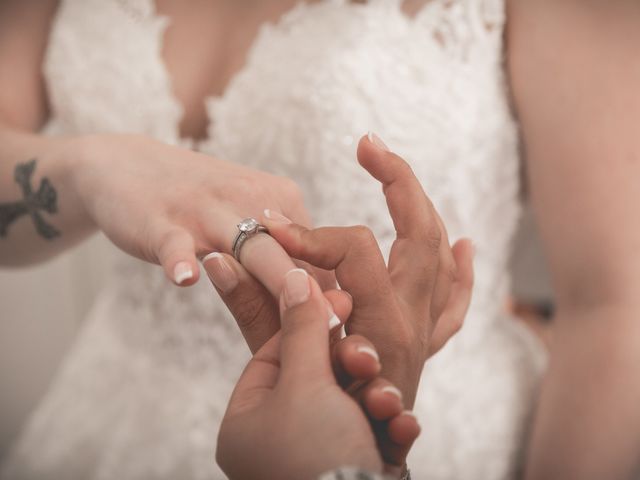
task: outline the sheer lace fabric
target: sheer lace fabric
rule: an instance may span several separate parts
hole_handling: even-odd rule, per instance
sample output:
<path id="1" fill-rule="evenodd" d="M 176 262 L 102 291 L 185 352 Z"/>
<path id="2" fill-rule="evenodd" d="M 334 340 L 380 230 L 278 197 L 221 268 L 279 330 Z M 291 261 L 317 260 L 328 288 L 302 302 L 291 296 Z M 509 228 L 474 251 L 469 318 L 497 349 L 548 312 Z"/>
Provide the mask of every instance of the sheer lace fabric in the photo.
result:
<path id="1" fill-rule="evenodd" d="M 510 281 L 505 267 L 520 210 L 517 130 L 509 111 L 502 61 L 503 0 L 433 0 L 413 19 L 402 14 L 399 1 L 382 0 L 360 5 L 335 0 L 296 6 L 277 23 L 263 26 L 243 69 L 233 78 L 223 96 L 208 99 L 209 138 L 197 146 L 203 152 L 297 180 L 316 224 L 370 224 L 387 251 L 395 234 L 379 186 L 358 165 L 354 157 L 357 138 L 372 129 L 411 164 L 445 221 L 451 239 L 469 236 L 477 243 L 475 296 L 464 329 L 426 368 L 415 410 L 425 428 L 409 459 L 414 478 L 507 479 L 517 471 L 537 382 L 545 360 L 535 340 L 502 312 Z M 30 419 L 4 468 L 4 478 L 183 479 L 224 478 L 214 462 L 215 437 L 229 394 L 249 354 L 234 322 L 206 280 L 187 290 L 169 285 L 160 269 L 123 256 L 45 399 Z M 182 108 L 171 92 L 171 80 L 160 55 L 167 19 L 157 15 L 152 0 L 65 0 L 60 5 L 50 40 L 44 69 L 54 112 L 47 133 L 127 132 L 148 134 L 170 143 L 196 146 L 178 134 Z"/>

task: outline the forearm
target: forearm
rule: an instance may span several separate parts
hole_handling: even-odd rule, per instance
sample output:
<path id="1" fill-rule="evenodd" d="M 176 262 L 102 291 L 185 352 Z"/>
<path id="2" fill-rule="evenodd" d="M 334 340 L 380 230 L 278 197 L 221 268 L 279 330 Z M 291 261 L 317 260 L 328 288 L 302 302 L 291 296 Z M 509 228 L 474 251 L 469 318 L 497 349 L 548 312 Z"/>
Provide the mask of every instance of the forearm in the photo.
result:
<path id="1" fill-rule="evenodd" d="M 19 266 L 44 260 L 76 244 L 92 232 L 94 228 L 78 196 L 74 180 L 74 166 L 78 160 L 72 139 L 47 137 L 20 131 L 0 125 L 0 265 Z"/>
<path id="2" fill-rule="evenodd" d="M 640 378 L 637 371 L 640 364 L 640 305 L 612 305 L 580 310 L 561 312 L 556 321 L 549 371 L 544 381 L 534 425 L 534 429 L 529 451 L 525 478 L 529 480 L 556 479 L 631 479 L 638 474 L 640 445 Z"/>

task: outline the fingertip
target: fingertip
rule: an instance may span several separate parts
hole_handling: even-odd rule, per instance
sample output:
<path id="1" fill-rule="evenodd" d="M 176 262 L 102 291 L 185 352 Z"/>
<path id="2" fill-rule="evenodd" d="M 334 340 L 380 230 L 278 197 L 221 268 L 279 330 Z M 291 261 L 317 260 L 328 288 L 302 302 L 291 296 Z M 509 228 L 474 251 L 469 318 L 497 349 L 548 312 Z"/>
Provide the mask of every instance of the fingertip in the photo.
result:
<path id="1" fill-rule="evenodd" d="M 363 136 L 362 136 L 358 144 L 357 153 L 357 157 L 359 164 L 377 178 L 377 176 L 371 170 L 374 166 L 377 159 L 384 153 L 389 151 L 388 148 L 382 148 L 376 144 L 375 139 L 378 138 L 373 132 L 370 132 Z M 380 142 L 384 143 L 380 139 Z"/>
<path id="2" fill-rule="evenodd" d="M 414 431 L 416 432 L 416 438 L 421 429 L 420 424 L 417 417 L 413 411 L 409 410 L 403 410 L 400 415 L 404 420 L 408 422 L 409 426 L 412 426 Z"/>
<path id="3" fill-rule="evenodd" d="M 277 232 L 281 234 L 289 229 L 290 226 L 295 225 L 290 219 L 286 217 L 282 214 L 273 209 L 264 209 L 262 215 L 260 219 L 260 223 L 267 228 L 270 234 L 273 234 L 273 232 Z"/>
<path id="4" fill-rule="evenodd" d="M 401 393 L 393 385 L 388 384 L 384 385 L 377 385 L 367 389 L 364 393 L 363 400 L 366 411 L 371 417 L 377 420 L 387 420 L 400 414 L 403 409 L 403 405 Z"/>
<path id="5" fill-rule="evenodd" d="M 199 280 L 199 269 L 195 257 L 192 259 L 177 261 L 173 266 L 169 268 L 167 273 L 171 281 L 178 286 L 184 287 L 193 285 Z"/>
<path id="6" fill-rule="evenodd" d="M 345 348 L 340 359 L 344 370 L 353 380 L 364 381 L 372 380 L 377 377 L 381 370 L 381 364 L 377 352 L 370 345 L 356 345 L 351 345 L 351 348 Z"/>
<path id="7" fill-rule="evenodd" d="M 311 298 L 311 278 L 303 268 L 295 268 L 290 270 L 285 274 L 284 281 L 284 286 L 281 297 L 282 299 L 285 311 L 302 304 L 306 303 Z"/>
<path id="8" fill-rule="evenodd" d="M 212 252 L 204 256 L 201 261 L 201 262 L 205 266 L 208 261 L 222 257 L 222 253 L 215 251 Z"/>
<path id="9" fill-rule="evenodd" d="M 332 310 L 339 319 L 341 324 L 344 324 L 350 316 L 352 311 L 353 305 L 352 297 L 343 290 L 334 289 L 325 291 L 324 294 L 329 303 Z"/>
<path id="10" fill-rule="evenodd" d="M 237 268 L 240 266 L 231 256 L 222 254 L 218 252 L 211 252 L 202 258 L 202 263 L 207 275 L 216 288 L 223 294 L 228 294 L 235 290 L 240 281 Z"/>
<path id="11" fill-rule="evenodd" d="M 457 240 L 452 247 L 452 250 L 459 255 L 471 256 L 472 258 L 475 254 L 476 248 L 473 240 L 467 237 L 465 237 Z"/>
<path id="12" fill-rule="evenodd" d="M 338 379 L 340 384 L 346 388 L 352 385 L 356 382 L 360 383 L 373 381 L 379 374 L 381 370 L 381 365 L 376 351 L 372 344 L 365 338 L 357 334 L 353 334 L 337 340 L 332 346 L 332 354 L 334 370 Z"/>
<path id="13" fill-rule="evenodd" d="M 330 311 L 329 326 L 329 330 L 333 330 L 342 325 L 342 323 L 339 317 L 332 311 Z"/>
<path id="14" fill-rule="evenodd" d="M 267 217 L 265 213 L 262 217 L 262 224 L 269 230 L 269 235 L 279 243 L 285 251 L 293 257 L 298 259 L 301 246 L 300 243 L 300 238 L 303 232 L 308 229 L 300 225 L 293 223 L 287 223 Z M 273 218 L 273 211 L 271 211 L 271 215 Z M 266 212 L 270 210 L 265 210 Z"/>
<path id="15" fill-rule="evenodd" d="M 420 435 L 421 429 L 420 425 L 414 413 L 408 410 L 404 410 L 398 415 L 391 419 L 388 424 L 388 431 L 389 439 L 396 444 L 402 446 L 410 446 L 418 437 Z"/>
<path id="16" fill-rule="evenodd" d="M 263 209 L 263 222 L 266 223 L 268 222 L 272 225 L 288 225 L 294 223 L 289 218 L 285 216 L 281 213 L 275 210 L 269 209 Z"/>
<path id="17" fill-rule="evenodd" d="M 199 278 L 199 268 L 195 252 L 194 240 L 191 234 L 182 228 L 166 224 L 162 221 L 158 221 L 150 228 L 150 246 L 158 263 L 162 266 L 168 279 L 177 286 L 190 286 L 197 282 Z"/>
<path id="18" fill-rule="evenodd" d="M 471 258 L 475 257 L 476 251 L 476 246 L 474 242 L 471 238 L 463 238 L 457 241 L 456 243 L 462 244 L 460 248 L 463 248 L 468 257 L 472 257 Z"/>
<path id="19" fill-rule="evenodd" d="M 400 179 L 416 178 L 410 166 L 403 158 L 392 152 L 380 138 L 380 137 L 371 132 L 360 139 L 357 152 L 358 161 L 362 167 L 366 169 L 370 174 L 385 186 L 390 184 Z"/>
<path id="20" fill-rule="evenodd" d="M 335 318 L 335 314 L 332 309 L 330 303 L 324 295 L 317 281 L 303 268 L 294 268 L 287 272 L 285 276 L 284 283 L 280 298 L 281 306 L 283 314 L 287 316 L 287 311 L 296 307 L 303 306 L 306 311 L 319 311 L 319 309 L 325 311 L 324 316 L 329 326 L 337 322 L 341 323 L 339 319 Z"/>
<path id="21" fill-rule="evenodd" d="M 476 252 L 476 247 L 473 241 L 468 238 L 462 238 L 455 243 L 452 248 L 452 252 L 456 263 L 456 267 L 458 275 L 457 279 L 461 284 L 471 288 L 474 282 L 474 263 Z"/>
<path id="22" fill-rule="evenodd" d="M 380 361 L 379 356 L 375 349 L 368 345 L 360 345 L 356 347 L 356 352 L 365 356 L 361 358 L 373 359 L 376 365 L 380 367 Z"/>

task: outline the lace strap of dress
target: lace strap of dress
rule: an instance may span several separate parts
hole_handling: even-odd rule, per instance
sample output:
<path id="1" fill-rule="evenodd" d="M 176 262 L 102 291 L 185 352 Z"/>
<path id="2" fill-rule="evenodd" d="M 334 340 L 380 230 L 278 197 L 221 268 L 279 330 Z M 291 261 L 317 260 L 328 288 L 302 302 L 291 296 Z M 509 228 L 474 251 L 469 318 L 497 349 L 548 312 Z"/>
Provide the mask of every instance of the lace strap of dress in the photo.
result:
<path id="1" fill-rule="evenodd" d="M 505 0 L 481 0 L 480 2 L 479 15 L 487 28 L 492 29 L 502 30 L 506 19 Z"/>

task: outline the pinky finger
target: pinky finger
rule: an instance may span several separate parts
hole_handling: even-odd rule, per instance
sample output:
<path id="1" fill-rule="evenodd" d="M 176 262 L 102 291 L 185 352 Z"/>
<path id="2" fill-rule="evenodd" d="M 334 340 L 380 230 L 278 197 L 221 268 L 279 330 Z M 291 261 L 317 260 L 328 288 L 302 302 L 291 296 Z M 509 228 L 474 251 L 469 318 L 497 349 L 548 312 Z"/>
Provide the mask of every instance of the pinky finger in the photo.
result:
<path id="1" fill-rule="evenodd" d="M 159 238 L 156 250 L 156 255 L 165 272 L 166 276 L 175 284 L 179 286 L 189 286 L 195 284 L 199 277 L 199 267 L 195 252 L 195 245 L 194 240 L 190 233 L 182 228 L 178 227 L 169 227 Z"/>
<path id="2" fill-rule="evenodd" d="M 415 416 L 409 411 L 404 411 L 388 421 L 387 426 L 388 446 L 387 444 L 385 459 L 389 464 L 397 466 L 405 465 L 406 459 L 413 444 L 420 434 L 421 429 Z"/>
<path id="3" fill-rule="evenodd" d="M 409 411 L 405 411 L 388 421 L 388 431 L 389 439 L 399 447 L 406 447 L 405 457 L 413 443 L 419 436 L 421 429 L 415 415 Z"/>

